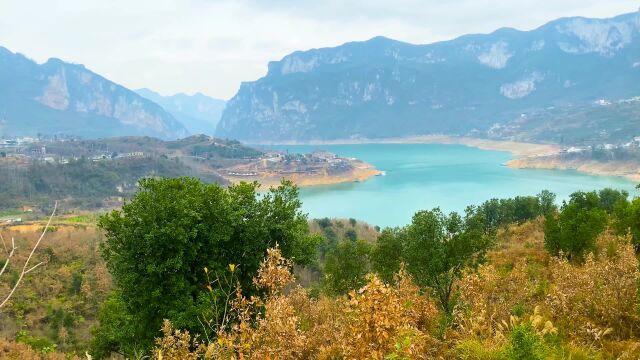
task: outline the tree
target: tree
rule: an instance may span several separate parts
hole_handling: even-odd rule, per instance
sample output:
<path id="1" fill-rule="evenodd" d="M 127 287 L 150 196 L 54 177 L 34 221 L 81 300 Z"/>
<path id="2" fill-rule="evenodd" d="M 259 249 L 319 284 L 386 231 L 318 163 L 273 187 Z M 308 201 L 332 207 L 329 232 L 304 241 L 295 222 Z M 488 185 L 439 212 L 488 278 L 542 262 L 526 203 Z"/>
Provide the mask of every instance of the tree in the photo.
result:
<path id="1" fill-rule="evenodd" d="M 493 233 L 484 226 L 485 219 L 482 213 L 471 207 L 466 209 L 466 214 L 464 218 L 454 212 L 446 217 L 437 207 L 431 211 L 422 211 L 415 214 L 411 223 L 406 230 L 405 245 L 403 251 L 403 256 L 407 269 L 418 285 L 430 287 L 438 299 L 444 311 L 450 315 L 453 308 L 454 285 L 465 267 L 474 266 L 483 261 L 487 250 L 493 242 Z"/>
<path id="2" fill-rule="evenodd" d="M 536 218 L 540 214 L 539 203 L 539 198 L 532 196 L 518 196 L 513 199 L 514 201 L 514 214 L 513 222 L 520 224 L 532 219 Z"/>
<path id="3" fill-rule="evenodd" d="M 542 190 L 537 196 L 539 204 L 539 215 L 548 215 L 553 213 L 558 210 L 555 202 L 556 198 L 556 194 L 550 191 L 546 190 Z"/>
<path id="4" fill-rule="evenodd" d="M 346 293 L 350 290 L 357 289 L 363 286 L 366 282 L 365 276 L 369 271 L 369 264 L 368 257 L 370 250 L 370 245 L 363 241 L 358 241 L 344 240 L 338 243 L 336 247 L 327 253 L 324 270 L 325 276 L 325 289 L 331 293 L 336 294 L 342 294 Z"/>
<path id="5" fill-rule="evenodd" d="M 345 233 L 345 238 L 351 241 L 356 241 L 357 239 L 357 234 L 355 230 L 353 229 L 348 229 Z"/>
<path id="6" fill-rule="evenodd" d="M 607 224 L 607 214 L 600 206 L 600 200 L 598 194 L 595 192 L 576 192 L 571 195 L 568 203 L 564 203 L 559 214 L 553 214 L 547 215 L 544 229 L 545 235 L 545 248 L 553 255 L 557 256 L 561 253 L 569 259 L 583 259 L 584 255 L 590 251 L 594 250 L 597 237 L 603 232 Z"/>
<path id="7" fill-rule="evenodd" d="M 372 249 L 370 256 L 372 270 L 378 274 L 382 280 L 388 283 L 392 282 L 396 273 L 400 270 L 401 261 L 403 249 L 402 248 L 402 242 L 399 238 L 402 232 L 400 229 L 395 229 L 385 228 L 379 236 L 375 245 Z"/>
<path id="8" fill-rule="evenodd" d="M 612 227 L 618 235 L 625 235 L 629 232 L 632 237 L 632 241 L 636 250 L 636 252 L 640 250 L 640 198 L 637 198 L 630 202 L 626 201 L 617 203 L 614 209 L 614 213 Z"/>
<path id="9" fill-rule="evenodd" d="M 555 204 L 556 195 L 550 191 L 544 190 L 536 196 L 518 196 L 514 198 L 500 199 L 490 199 L 482 204 L 479 209 L 484 215 L 485 221 L 485 225 L 490 228 L 494 228 L 514 223 L 522 223 L 534 219 L 538 216 L 555 212 L 557 208 Z"/>
<path id="10" fill-rule="evenodd" d="M 484 256 L 494 240 L 494 229 L 486 226 L 484 212 L 470 206 L 463 217 L 454 212 L 446 216 L 437 208 L 430 211 L 421 211 L 415 214 L 411 224 L 401 229 L 385 229 L 380 236 L 371 256 L 372 267 L 385 281 L 390 282 L 394 273 L 398 271 L 400 263 L 404 263 L 407 271 L 418 285 L 424 288 L 430 288 L 438 299 L 444 311 L 450 313 L 453 308 L 453 299 L 455 295 L 455 283 L 461 275 L 464 268 L 475 266 L 484 260 Z"/>
<path id="11" fill-rule="evenodd" d="M 129 204 L 100 218 L 99 225 L 105 232 L 106 240 L 102 245 L 102 252 L 123 305 L 112 309 L 123 309 L 126 313 L 118 317 L 111 315 L 111 319 L 124 319 L 142 348 L 149 349 L 164 319 L 169 319 L 177 326 L 201 335 L 203 328 L 197 319 L 210 310 L 207 294 L 205 267 L 212 274 L 223 273 L 230 264 L 236 264 L 238 280 L 245 293 L 252 294 L 252 279 L 268 248 L 279 246 L 285 256 L 298 264 L 307 264 L 314 260 L 318 238 L 309 235 L 306 216 L 301 214 L 297 188 L 289 182 L 258 196 L 258 183 L 243 183 L 224 188 L 216 184 L 205 184 L 193 178 L 176 178 L 172 179 L 145 179 L 140 182 L 140 190 Z M 131 348 L 130 344 L 107 342 L 113 351 Z M 214 318 L 220 314 L 209 314 Z M 102 328 L 110 325 L 101 323 Z"/>
<path id="12" fill-rule="evenodd" d="M 614 209 L 618 203 L 626 203 L 629 195 L 628 191 L 622 190 L 617 190 L 609 188 L 605 188 L 598 192 L 599 200 L 599 207 L 606 211 L 608 214 L 612 214 L 614 211 Z"/>

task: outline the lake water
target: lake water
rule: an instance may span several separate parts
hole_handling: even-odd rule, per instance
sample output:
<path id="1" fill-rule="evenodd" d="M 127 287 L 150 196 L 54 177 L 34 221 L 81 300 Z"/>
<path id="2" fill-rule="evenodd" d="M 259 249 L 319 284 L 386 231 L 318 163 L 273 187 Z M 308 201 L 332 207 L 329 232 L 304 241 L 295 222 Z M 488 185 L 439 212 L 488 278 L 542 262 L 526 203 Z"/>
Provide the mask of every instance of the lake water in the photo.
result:
<path id="1" fill-rule="evenodd" d="M 481 203 L 491 198 L 502 198 L 520 195 L 534 195 L 545 189 L 555 192 L 559 201 L 567 198 L 570 193 L 579 190 L 589 191 L 609 187 L 627 190 L 634 196 L 639 194 L 634 188 L 636 184 L 623 178 L 592 176 L 575 171 L 562 170 L 512 169 L 501 165 L 512 158 L 511 153 L 481 150 L 459 145 L 415 144 L 363 144 L 359 145 L 324 145 L 320 146 L 302 145 L 283 145 L 268 147 L 293 152 L 308 152 L 316 150 L 327 150 L 345 157 L 356 157 L 374 165 L 379 169 L 386 172 L 386 176 L 375 177 L 363 182 L 301 188 L 302 209 L 312 218 L 330 217 L 339 218 L 354 218 L 379 226 L 400 226 L 409 223 L 413 214 L 419 210 L 439 207 L 445 211 L 463 211 L 466 206 Z"/>

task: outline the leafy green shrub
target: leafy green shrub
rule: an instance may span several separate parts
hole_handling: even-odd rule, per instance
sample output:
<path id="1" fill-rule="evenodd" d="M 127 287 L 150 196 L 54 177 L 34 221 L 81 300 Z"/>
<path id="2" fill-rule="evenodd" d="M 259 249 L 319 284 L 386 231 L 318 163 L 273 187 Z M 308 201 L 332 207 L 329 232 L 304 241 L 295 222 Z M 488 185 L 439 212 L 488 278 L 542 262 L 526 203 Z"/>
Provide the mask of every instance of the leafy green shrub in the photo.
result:
<path id="1" fill-rule="evenodd" d="M 506 358 L 510 360 L 540 360 L 545 359 L 545 347 L 542 337 L 537 334 L 531 324 L 527 323 L 523 323 L 515 326 L 512 331 L 510 339 L 509 345 L 506 351 Z"/>
<path id="2" fill-rule="evenodd" d="M 338 243 L 336 247 L 327 253 L 324 270 L 325 274 L 324 285 L 327 292 L 334 294 L 344 294 L 351 290 L 357 289 L 363 286 L 366 281 L 366 275 L 369 271 L 369 265 L 368 256 L 370 251 L 370 247 L 365 241 L 354 241 L 346 240 Z"/>
<path id="3" fill-rule="evenodd" d="M 568 203 L 564 203 L 559 214 L 552 214 L 547 216 L 544 229 L 545 237 L 544 241 L 545 247 L 551 254 L 556 256 L 562 254 L 570 259 L 583 259 L 587 253 L 595 250 L 596 240 L 599 235 L 603 232 L 607 224 L 607 214 L 600 206 L 600 200 L 598 194 L 595 192 L 576 192 L 571 195 Z"/>

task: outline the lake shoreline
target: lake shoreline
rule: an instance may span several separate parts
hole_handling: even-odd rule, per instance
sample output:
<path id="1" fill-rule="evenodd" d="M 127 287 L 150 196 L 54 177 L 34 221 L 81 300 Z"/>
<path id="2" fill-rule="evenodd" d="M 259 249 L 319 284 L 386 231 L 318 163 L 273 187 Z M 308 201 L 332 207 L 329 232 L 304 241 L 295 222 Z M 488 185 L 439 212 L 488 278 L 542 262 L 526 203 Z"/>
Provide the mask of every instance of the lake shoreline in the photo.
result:
<path id="1" fill-rule="evenodd" d="M 419 136 L 372 139 L 367 138 L 326 140 L 294 141 L 260 142 L 255 145 L 347 145 L 370 144 L 441 144 L 462 145 L 476 148 L 484 150 L 490 150 L 510 152 L 513 155 L 518 157 L 525 156 L 533 156 L 548 155 L 560 152 L 561 146 L 550 144 L 540 144 L 501 140 L 484 139 L 480 138 L 451 136 L 443 135 L 424 135 Z"/>
<path id="2" fill-rule="evenodd" d="M 574 170 L 592 175 L 601 176 L 611 176 L 622 177 L 635 182 L 640 182 L 640 164 L 627 161 L 612 161 L 602 162 L 594 160 L 582 159 L 562 159 L 559 155 L 551 156 L 543 156 L 527 157 L 508 161 L 505 165 L 511 168 L 520 169 L 545 169 Z"/>
<path id="3" fill-rule="evenodd" d="M 597 176 L 609 176 L 622 177 L 632 181 L 640 181 L 640 164 L 631 162 L 617 161 L 602 162 L 586 159 L 562 159 L 560 155 L 563 148 L 556 144 L 544 144 L 521 142 L 506 140 L 498 140 L 458 136 L 434 135 L 372 139 L 367 138 L 324 140 L 297 141 L 263 142 L 257 145 L 347 145 L 370 144 L 430 144 L 461 145 L 485 150 L 509 152 L 514 158 L 503 165 L 515 169 L 531 169 L 574 170 L 584 173 Z"/>

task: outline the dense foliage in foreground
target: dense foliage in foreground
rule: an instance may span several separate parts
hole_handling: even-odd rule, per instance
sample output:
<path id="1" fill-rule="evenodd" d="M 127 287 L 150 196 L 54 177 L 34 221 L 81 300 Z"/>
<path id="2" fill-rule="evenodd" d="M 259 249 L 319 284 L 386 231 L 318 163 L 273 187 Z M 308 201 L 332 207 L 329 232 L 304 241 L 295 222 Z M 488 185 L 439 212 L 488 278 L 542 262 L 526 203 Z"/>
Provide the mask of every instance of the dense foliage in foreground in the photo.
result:
<path id="1" fill-rule="evenodd" d="M 224 188 L 216 184 L 205 184 L 195 179 L 182 178 L 161 180 L 147 179 L 141 182 L 139 191 L 131 202 L 124 205 L 121 211 L 114 211 L 102 217 L 98 224 L 105 232 L 106 239 L 102 247 L 103 256 L 113 277 L 116 292 L 108 304 L 108 312 L 104 312 L 95 339 L 97 354 L 108 354 L 112 351 L 129 353 L 149 348 L 164 318 L 169 319 L 183 327 L 207 336 L 209 331 L 194 319 L 216 320 L 223 315 L 211 310 L 209 297 L 205 285 L 209 271 L 214 275 L 222 273 L 229 264 L 237 264 L 237 281 L 248 292 L 251 288 L 251 281 L 267 248 L 279 245 L 286 256 L 301 265 L 311 263 L 319 239 L 310 235 L 306 217 L 300 213 L 297 189 L 290 183 L 286 182 L 264 194 L 257 195 L 257 183 L 243 183 Z"/>
<path id="2" fill-rule="evenodd" d="M 247 298 L 239 290 L 229 304 L 237 322 L 221 324 L 216 341 L 199 341 L 186 332 L 173 329 L 171 323 L 165 322 L 162 338 L 157 340 L 152 356 L 159 359 L 233 358 L 256 359 L 274 358 L 285 359 L 438 359 L 638 359 L 640 340 L 637 336 L 640 319 L 637 289 L 640 278 L 637 258 L 628 238 L 605 234 L 598 239 L 598 255 L 589 255 L 582 265 L 551 256 L 543 249 L 543 223 L 535 221 L 500 231 L 499 249 L 489 252 L 490 261 L 474 271 L 467 271 L 458 284 L 459 302 L 449 317 L 428 293 L 422 292 L 405 270 L 401 269 L 391 283 L 386 283 L 374 274 L 369 275 L 364 286 L 345 295 L 312 297 L 306 289 L 299 287 L 283 291 L 291 280 L 288 263 L 277 250 L 271 250 L 254 283 L 267 289 L 267 296 Z"/>
<path id="3" fill-rule="evenodd" d="M 259 195 L 253 183 L 226 188 L 204 184 L 191 178 L 142 181 L 142 191 L 121 210 L 102 216 L 98 223 L 106 233 L 101 252 L 114 279 L 114 290 L 102 304 L 90 351 L 94 358 L 105 358 L 113 351 L 134 358 L 145 355 L 166 359 L 203 358 L 308 358 L 315 359 L 364 358 L 555 359 L 573 358 L 633 359 L 640 350 L 638 285 L 640 280 L 636 255 L 637 200 L 629 201 L 627 193 L 608 189 L 592 193 L 577 192 L 557 210 L 552 193 L 489 201 L 458 214 L 444 214 L 438 209 L 418 212 L 406 227 L 381 230 L 350 220 L 321 219 L 310 222 L 300 213 L 296 189 L 288 183 Z M 61 314 L 68 314 L 84 301 L 94 304 L 89 273 L 70 277 L 73 296 Z M 60 320 L 56 342 L 62 350 L 84 353 L 86 337 L 73 341 L 76 323 Z M 41 342 L 46 338 L 22 333 L 16 340 L 52 357 L 60 355 Z M 0 354 L 21 358 L 31 356 L 22 345 L 0 341 Z M 44 329 L 57 312 L 40 319 Z M 322 242 L 312 233 L 324 235 Z M 10 309 L 17 315 L 15 301 Z M 66 297 L 58 291 L 55 299 Z"/>

